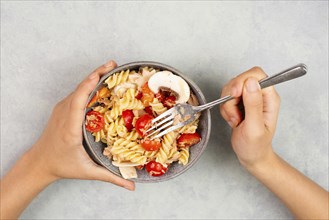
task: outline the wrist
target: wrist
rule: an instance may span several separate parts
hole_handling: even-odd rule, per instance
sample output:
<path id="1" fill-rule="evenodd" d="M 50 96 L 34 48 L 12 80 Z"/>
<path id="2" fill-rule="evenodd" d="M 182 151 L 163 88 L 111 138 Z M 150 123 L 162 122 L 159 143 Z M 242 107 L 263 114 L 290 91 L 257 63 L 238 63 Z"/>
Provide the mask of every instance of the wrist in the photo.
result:
<path id="1" fill-rule="evenodd" d="M 52 174 L 48 163 L 49 161 L 45 158 L 41 152 L 40 146 L 37 143 L 23 155 L 22 159 L 25 163 L 27 172 L 36 177 L 40 180 L 44 182 L 43 183 L 47 185 L 59 179 L 58 177 Z"/>
<path id="2" fill-rule="evenodd" d="M 277 161 L 277 155 L 272 151 L 272 147 L 262 158 L 256 161 L 252 162 L 245 163 L 241 163 L 251 174 L 256 175 L 261 174 L 270 170 L 274 167 Z"/>

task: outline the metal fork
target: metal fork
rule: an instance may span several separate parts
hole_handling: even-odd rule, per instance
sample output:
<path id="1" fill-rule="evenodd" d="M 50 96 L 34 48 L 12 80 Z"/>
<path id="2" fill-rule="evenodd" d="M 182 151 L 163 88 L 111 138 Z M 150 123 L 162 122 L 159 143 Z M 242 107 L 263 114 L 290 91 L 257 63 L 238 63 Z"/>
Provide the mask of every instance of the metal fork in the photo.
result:
<path id="1" fill-rule="evenodd" d="M 173 107 L 152 120 L 152 126 L 145 132 L 147 133 L 146 137 L 153 139 L 158 138 L 168 133 L 186 125 L 190 123 L 195 120 L 199 112 L 212 108 L 213 106 L 229 101 L 235 98 L 229 95 L 213 101 L 203 105 L 198 106 L 194 106 L 187 104 L 178 104 Z M 260 86 L 262 89 L 277 84 L 305 75 L 307 72 L 307 66 L 304 64 L 299 64 L 292 67 L 272 76 L 263 79 L 259 81 Z"/>

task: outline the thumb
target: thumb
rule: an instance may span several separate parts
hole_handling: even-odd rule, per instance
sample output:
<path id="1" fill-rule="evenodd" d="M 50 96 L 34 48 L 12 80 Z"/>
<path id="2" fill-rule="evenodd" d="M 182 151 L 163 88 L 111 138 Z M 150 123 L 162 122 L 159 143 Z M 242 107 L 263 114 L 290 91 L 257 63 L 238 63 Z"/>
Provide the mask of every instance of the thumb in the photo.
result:
<path id="1" fill-rule="evenodd" d="M 114 61 L 110 61 L 98 68 L 84 80 L 80 83 L 76 90 L 73 92 L 73 96 L 71 97 L 70 112 L 70 118 L 71 118 L 69 126 L 77 130 L 80 129 L 81 132 L 81 126 L 84 119 L 84 110 L 86 106 L 88 98 L 93 89 L 95 88 L 100 78 L 101 77 L 115 68 L 117 65 Z"/>
<path id="2" fill-rule="evenodd" d="M 259 84 L 257 79 L 255 78 L 248 78 L 245 83 L 244 85 L 243 92 L 243 100 L 245 111 L 245 124 L 247 131 L 249 131 L 258 134 L 263 132 L 264 128 L 263 107 L 263 101 L 262 92 Z"/>
<path id="3" fill-rule="evenodd" d="M 87 77 L 82 81 L 74 92 L 74 94 L 72 102 L 72 106 L 73 110 L 79 110 L 83 112 L 86 105 L 87 100 L 90 94 L 97 84 L 97 83 L 102 76 L 114 69 L 117 65 L 114 61 L 113 62 L 112 60 L 101 66 L 94 71 Z"/>
<path id="4" fill-rule="evenodd" d="M 131 191 L 133 191 L 135 190 L 135 186 L 134 182 L 124 179 L 112 173 L 108 170 L 100 166 L 95 164 L 89 171 L 89 177 L 94 180 L 98 180 L 106 182 L 110 182 L 118 186 L 124 187 L 125 188 Z"/>

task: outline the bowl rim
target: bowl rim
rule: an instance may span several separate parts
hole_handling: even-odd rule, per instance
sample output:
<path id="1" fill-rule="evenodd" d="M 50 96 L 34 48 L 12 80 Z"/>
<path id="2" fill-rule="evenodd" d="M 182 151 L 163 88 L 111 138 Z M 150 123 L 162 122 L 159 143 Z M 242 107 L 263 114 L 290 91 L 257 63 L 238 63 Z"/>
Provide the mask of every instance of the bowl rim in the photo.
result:
<path id="1" fill-rule="evenodd" d="M 205 97 L 200 88 L 191 80 L 187 77 L 180 71 L 175 68 L 163 63 L 152 61 L 136 61 L 134 62 L 130 62 L 119 66 L 108 72 L 108 73 L 101 77 L 99 81 L 93 90 L 90 94 L 86 103 L 89 103 L 92 98 L 98 90 L 103 83 L 106 78 L 113 74 L 123 70 L 129 69 L 133 66 L 146 66 L 159 67 L 170 71 L 176 73 L 189 83 L 198 93 L 203 102 L 207 102 Z M 208 120 L 206 125 L 208 128 L 204 138 L 204 143 L 200 151 L 198 156 L 196 157 L 185 166 L 184 169 L 165 178 L 159 179 L 158 178 L 143 180 L 145 179 L 133 178 L 128 180 L 138 183 L 150 183 L 161 182 L 169 180 L 174 178 L 182 174 L 188 170 L 199 160 L 207 146 L 210 137 L 211 129 L 211 116 L 209 108 L 208 110 L 204 111 L 205 116 Z M 87 132 L 85 126 L 85 116 L 82 127 L 83 133 L 83 145 L 88 155 L 92 160 L 105 168 L 115 175 L 119 176 L 119 177 L 123 178 L 121 175 L 108 168 L 104 162 L 98 157 L 93 148 L 87 137 Z M 91 109 L 86 106 L 84 110 L 84 117 L 88 111 Z"/>

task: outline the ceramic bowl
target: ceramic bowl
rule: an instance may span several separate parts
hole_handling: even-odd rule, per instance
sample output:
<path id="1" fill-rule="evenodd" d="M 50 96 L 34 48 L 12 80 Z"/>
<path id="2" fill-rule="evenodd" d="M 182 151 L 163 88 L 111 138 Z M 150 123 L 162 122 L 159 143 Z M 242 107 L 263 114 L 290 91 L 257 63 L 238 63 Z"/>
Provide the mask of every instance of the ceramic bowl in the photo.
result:
<path id="1" fill-rule="evenodd" d="M 178 176 L 186 171 L 194 165 L 200 157 L 205 149 L 209 140 L 211 124 L 211 120 L 210 112 L 209 110 L 202 112 L 199 123 L 198 131 L 202 138 L 200 142 L 190 148 L 190 156 L 188 164 L 184 166 L 176 162 L 171 164 L 167 172 L 163 175 L 159 177 L 153 177 L 148 174 L 145 169 L 138 171 L 138 178 L 130 180 L 137 182 L 158 182 L 168 180 Z M 88 101 L 88 103 L 102 85 L 104 81 L 111 75 L 117 72 L 128 69 L 133 70 L 137 70 L 141 67 L 146 66 L 162 70 L 167 70 L 183 78 L 189 85 L 192 91 L 196 96 L 200 104 L 206 103 L 205 97 L 200 89 L 194 82 L 187 78 L 178 70 L 174 68 L 164 64 L 156 62 L 146 61 L 139 62 L 134 62 L 125 64 L 118 67 L 102 77 L 99 82 L 97 86 L 90 95 Z M 91 133 L 87 131 L 83 124 L 84 145 L 85 149 L 93 160 L 97 163 L 103 166 L 116 175 L 121 176 L 118 168 L 112 165 L 112 161 L 102 154 L 103 150 L 106 146 L 106 144 L 99 142 L 94 142 L 94 137 Z M 86 108 L 85 113 L 89 112 L 91 108 Z"/>

